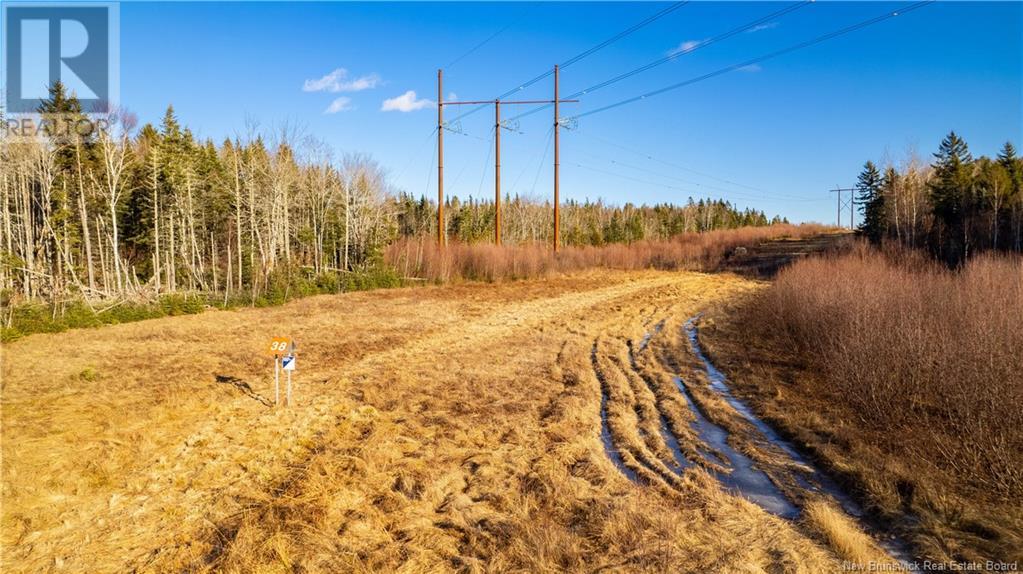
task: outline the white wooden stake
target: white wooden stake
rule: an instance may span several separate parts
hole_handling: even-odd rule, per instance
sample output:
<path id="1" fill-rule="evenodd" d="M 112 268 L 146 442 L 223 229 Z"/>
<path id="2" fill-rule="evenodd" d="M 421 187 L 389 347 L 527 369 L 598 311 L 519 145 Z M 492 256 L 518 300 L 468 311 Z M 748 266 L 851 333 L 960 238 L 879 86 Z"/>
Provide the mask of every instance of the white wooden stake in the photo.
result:
<path id="1" fill-rule="evenodd" d="M 287 406 L 292 406 L 292 371 L 288 369 L 287 374 Z"/>
<path id="2" fill-rule="evenodd" d="M 275 355 L 274 364 L 275 395 L 275 405 L 279 405 L 280 401 L 279 368 L 279 360 L 278 355 Z"/>

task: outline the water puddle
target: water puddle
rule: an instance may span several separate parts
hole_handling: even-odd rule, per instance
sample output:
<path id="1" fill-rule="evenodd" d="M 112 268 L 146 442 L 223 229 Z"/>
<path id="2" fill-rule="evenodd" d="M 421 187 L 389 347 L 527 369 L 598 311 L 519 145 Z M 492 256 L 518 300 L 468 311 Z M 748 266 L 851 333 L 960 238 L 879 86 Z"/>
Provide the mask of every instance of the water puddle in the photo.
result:
<path id="1" fill-rule="evenodd" d="M 660 432 L 665 443 L 673 455 L 674 463 L 672 470 L 679 475 L 687 468 L 694 465 L 683 452 L 675 434 L 671 432 L 667 417 L 658 409 L 659 414 Z M 639 345 L 634 350 L 631 340 L 628 345 L 628 354 L 631 367 L 644 382 L 652 393 L 656 396 L 649 382 L 640 372 L 636 359 L 636 353 L 644 350 L 653 335 L 660 331 L 665 321 L 661 321 L 655 326 L 654 330 L 645 334 Z"/>
<path id="2" fill-rule="evenodd" d="M 778 435 L 773 429 L 754 414 L 747 404 L 733 395 L 727 385 L 726 378 L 708 359 L 700 346 L 695 321 L 699 319 L 700 314 L 686 322 L 684 329 L 694 354 L 703 366 L 712 389 L 747 421 L 757 429 L 769 444 L 775 446 L 799 466 L 804 468 L 807 477 L 795 474 L 796 480 L 806 489 L 830 496 L 841 505 L 846 512 L 855 517 L 862 517 L 864 513 L 861 507 L 849 496 L 842 491 L 835 482 L 819 471 L 806 459 L 797 452 L 793 445 Z"/>
<path id="3" fill-rule="evenodd" d="M 799 516 L 799 510 L 784 495 L 763 471 L 755 468 L 754 463 L 749 457 L 731 447 L 727 441 L 728 431 L 708 420 L 696 405 L 680 377 L 674 377 L 674 382 L 695 417 L 692 427 L 697 433 L 702 442 L 720 453 L 730 470 L 726 472 L 711 469 L 711 472 L 727 489 L 748 499 L 772 514 L 791 519 Z M 700 451 L 709 462 L 713 462 L 708 453 Z"/>
<path id="4" fill-rule="evenodd" d="M 661 320 L 654 326 L 653 330 L 646 333 L 641 340 L 637 347 L 637 352 L 642 352 L 648 346 L 649 342 L 654 335 L 658 333 L 662 330 L 666 320 Z"/>
<path id="5" fill-rule="evenodd" d="M 750 458 L 732 448 L 727 442 L 728 432 L 707 419 L 698 408 L 679 377 L 673 377 L 675 383 L 695 418 L 691 426 L 703 443 L 713 450 L 713 454 L 702 448 L 697 448 L 697 452 L 709 463 L 708 469 L 726 488 L 745 497 L 769 512 L 787 518 L 795 518 L 799 513 L 798 509 L 789 501 L 764 472 L 756 468 Z M 684 453 L 675 435 L 670 430 L 667 418 L 661 412 L 660 421 L 663 438 L 677 461 L 676 473 L 695 465 Z M 636 360 L 636 353 L 644 351 L 653 336 L 663 328 L 665 322 L 661 320 L 650 332 L 646 333 L 638 345 L 629 344 L 629 359 L 634 372 L 640 373 Z M 651 384 L 639 374 L 649 388 Z M 721 466 L 727 467 L 724 471 L 716 470 Z"/>
<path id="6" fill-rule="evenodd" d="M 685 455 L 681 448 L 680 444 L 674 434 L 670 430 L 667 419 L 662 413 L 660 418 L 661 428 L 661 433 L 666 444 L 673 455 L 675 463 L 674 471 L 678 474 L 687 468 L 694 465 Z"/>

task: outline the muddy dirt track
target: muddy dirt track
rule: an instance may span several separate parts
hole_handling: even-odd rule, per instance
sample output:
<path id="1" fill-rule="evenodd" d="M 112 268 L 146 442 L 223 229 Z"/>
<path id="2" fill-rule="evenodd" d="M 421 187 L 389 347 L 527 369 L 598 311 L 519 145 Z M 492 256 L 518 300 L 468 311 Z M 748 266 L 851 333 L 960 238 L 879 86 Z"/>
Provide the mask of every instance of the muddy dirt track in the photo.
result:
<path id="1" fill-rule="evenodd" d="M 217 312 L 51 335 L 35 335 L 5 346 L 3 368 L 3 572 L 81 572 L 594 571 L 598 570 L 741 571 L 837 571 L 843 550 L 787 508 L 772 509 L 729 492 L 728 476 L 747 460 L 752 480 L 790 506 L 803 504 L 812 475 L 767 441 L 713 388 L 685 336 L 685 321 L 715 303 L 763 286 L 731 274 L 601 271 L 548 280 L 415 288 L 308 298 L 278 308 Z M 261 399 L 272 396 L 270 360 L 262 351 L 271 335 L 291 335 L 299 344 L 295 407 L 284 410 L 268 408 Z M 708 432 L 726 433 L 724 442 L 709 438 Z"/>

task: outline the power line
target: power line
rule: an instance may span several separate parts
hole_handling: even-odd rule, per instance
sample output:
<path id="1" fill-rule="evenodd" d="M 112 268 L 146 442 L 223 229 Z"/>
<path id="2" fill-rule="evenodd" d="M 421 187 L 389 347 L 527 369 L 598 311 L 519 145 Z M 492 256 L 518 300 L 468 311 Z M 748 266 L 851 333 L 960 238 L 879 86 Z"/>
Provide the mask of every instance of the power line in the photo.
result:
<path id="1" fill-rule="evenodd" d="M 560 64 L 560 68 L 565 68 L 578 61 L 592 54 L 626 36 L 655 21 L 663 16 L 684 6 L 689 1 L 682 1 L 674 4 L 616 35 Z"/>
<path id="2" fill-rule="evenodd" d="M 579 164 L 573 164 L 577 167 L 591 171 L 624 179 L 648 185 L 656 186 L 685 192 L 690 194 L 690 200 L 692 195 L 703 196 L 709 200 L 726 201 L 723 198 L 715 197 L 709 194 L 705 194 L 677 186 L 645 180 L 614 172 Z M 725 202 L 738 209 L 738 206 L 731 202 L 727 201 Z M 746 209 L 752 209 L 752 208 L 746 205 Z"/>
<path id="3" fill-rule="evenodd" d="M 471 162 L 465 161 L 462 166 L 455 178 L 448 185 L 449 189 L 453 190 L 456 189 L 458 184 L 468 169 Z"/>
<path id="4" fill-rule="evenodd" d="M 775 192 L 735 182 L 664 160 L 604 138 L 577 130 L 575 132 L 637 155 L 647 160 L 730 185 L 743 188 L 760 193 L 760 196 L 753 195 L 703 183 L 695 182 L 647 170 L 648 173 L 715 190 L 735 195 L 741 194 L 745 199 L 776 199 L 788 201 L 820 201 L 815 199 L 808 199 L 803 197 Z M 620 161 L 606 158 L 601 158 L 623 166 L 643 171 L 644 168 L 633 166 Z"/>
<path id="5" fill-rule="evenodd" d="M 540 151 L 538 150 L 530 156 L 530 159 L 525 163 L 508 191 L 509 194 L 517 189 L 519 182 L 525 174 L 534 159 L 539 157 L 541 167 L 546 155 L 547 147 L 548 143 L 545 143 L 545 146 L 543 156 L 540 156 Z M 553 126 L 550 126 L 545 135 L 545 141 L 549 142 L 549 138 L 552 136 Z"/>
<path id="6" fill-rule="evenodd" d="M 663 57 L 577 92 L 567 97 L 574 98 L 586 95 L 633 76 L 684 56 L 692 53 L 700 49 L 729 38 L 786 15 L 791 12 L 815 2 L 815 0 L 804 0 L 796 4 L 791 5 L 762 17 L 708 39 L 699 42 L 683 50 L 677 50 Z M 512 120 L 536 113 L 550 107 L 550 105 L 540 107 L 530 110 L 513 117 Z"/>
<path id="7" fill-rule="evenodd" d="M 543 154 L 537 168 L 537 172 L 530 193 L 534 194 L 544 162 L 550 149 L 550 144 L 552 140 L 553 132 L 553 125 L 549 131 Z"/>
<path id="8" fill-rule="evenodd" d="M 484 182 L 486 178 L 487 167 L 489 164 L 490 158 L 493 151 L 492 143 L 494 141 L 492 137 L 489 142 L 487 147 L 488 151 L 485 158 L 480 182 L 478 190 L 478 195 L 482 195 L 482 187 Z M 496 135 L 496 129 L 495 132 Z"/>
<path id="9" fill-rule="evenodd" d="M 427 177 L 427 182 L 425 194 L 429 195 L 430 185 L 432 178 L 432 174 L 434 167 L 434 158 L 436 157 L 437 143 L 435 139 L 434 148 L 434 153 L 431 154 L 431 161 Z"/>
<path id="10" fill-rule="evenodd" d="M 400 181 L 402 177 L 408 170 L 411 166 L 414 160 L 418 158 L 426 147 L 426 144 L 436 131 L 434 127 L 422 142 L 416 152 L 409 156 L 409 160 L 395 178 L 395 181 Z"/>
<path id="11" fill-rule="evenodd" d="M 845 34 L 850 33 L 897 16 L 917 9 L 932 3 L 937 0 L 925 0 L 909 5 L 902 9 L 884 14 L 791 46 L 771 53 L 739 63 L 681 82 L 650 92 L 636 96 L 586 112 L 571 117 L 576 119 L 602 112 L 699 82 L 742 68 L 749 66 L 808 47 Z"/>
<path id="12" fill-rule="evenodd" d="M 617 177 L 648 185 L 657 186 L 681 191 L 699 196 L 704 194 L 700 192 L 673 185 L 649 181 L 618 173 L 601 169 L 583 165 L 578 163 L 574 166 L 576 167 L 603 174 Z M 709 194 L 707 197 L 710 198 Z"/>
<path id="13" fill-rule="evenodd" d="M 776 200 L 793 202 L 822 201 L 819 199 L 812 199 L 789 197 L 770 196 L 765 194 L 759 195 L 755 195 L 692 181 L 668 174 L 651 170 L 646 168 L 593 154 L 582 152 L 596 159 L 606 161 L 611 164 L 619 166 L 653 176 L 672 180 L 687 184 L 696 186 L 702 189 L 713 190 L 722 195 L 733 197 L 739 200 L 750 201 Z M 707 191 L 709 197 L 712 194 Z"/>
<path id="14" fill-rule="evenodd" d="M 689 0 L 685 0 L 673 4 L 625 30 L 570 58 L 558 66 L 564 68 L 573 64 L 619 40 L 687 4 Z M 500 100 L 529 87 L 553 74 L 551 69 L 492 99 Z M 472 109 L 456 117 L 450 121 L 458 121 L 487 107 L 483 105 Z"/>
<path id="15" fill-rule="evenodd" d="M 510 28 L 512 24 L 508 24 L 488 37 L 487 38 L 459 56 L 456 59 L 444 66 L 445 69 L 449 69 L 462 60 L 478 50 L 495 38 Z"/>

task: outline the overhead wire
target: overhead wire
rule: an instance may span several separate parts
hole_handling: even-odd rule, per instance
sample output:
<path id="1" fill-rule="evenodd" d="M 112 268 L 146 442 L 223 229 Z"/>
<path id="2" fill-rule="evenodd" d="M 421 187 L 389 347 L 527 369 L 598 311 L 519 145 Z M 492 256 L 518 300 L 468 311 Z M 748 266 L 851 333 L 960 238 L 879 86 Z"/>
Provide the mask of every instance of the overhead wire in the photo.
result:
<path id="1" fill-rule="evenodd" d="M 445 69 L 449 69 L 465 58 L 474 53 L 485 45 L 504 32 L 512 26 L 511 22 L 502 28 L 456 58 L 451 62 L 444 66 Z"/>
<path id="2" fill-rule="evenodd" d="M 617 160 L 590 154 L 592 156 L 625 167 L 642 171 L 682 182 L 739 196 L 740 194 L 747 199 L 780 199 L 788 201 L 821 201 L 817 199 L 810 199 L 794 195 L 770 191 L 765 189 L 742 184 L 706 173 L 688 168 L 679 164 L 660 159 L 648 154 L 601 137 L 586 133 L 580 130 L 575 132 L 637 155 L 647 160 L 733 186 L 745 188 L 759 193 L 761 195 L 754 195 L 704 183 L 696 182 L 652 171 Z"/>
<path id="3" fill-rule="evenodd" d="M 711 72 L 649 92 L 600 107 L 596 109 L 569 117 L 573 120 L 599 113 L 703 81 L 742 68 L 756 64 L 802 49 L 806 48 L 887 20 L 931 4 L 937 0 L 923 0 L 901 8 L 857 23 L 794 45 Z"/>
<path id="4" fill-rule="evenodd" d="M 649 185 L 656 186 L 683 191 L 692 195 L 702 195 L 701 192 L 688 189 L 673 185 L 649 181 L 618 173 L 576 163 L 573 164 L 576 167 L 603 174 L 617 177 Z"/>
<path id="5" fill-rule="evenodd" d="M 516 190 L 520 181 L 527 171 L 533 162 L 535 160 L 539 157 L 541 153 L 539 149 L 530 156 L 528 161 L 524 163 L 522 168 L 517 176 L 508 190 L 508 194 Z M 550 126 L 544 137 L 549 138 L 552 136 L 553 126 Z M 544 157 L 546 156 L 546 151 L 543 151 Z M 542 167 L 542 158 L 540 164 Z M 545 150 L 547 145 L 545 144 Z"/>
<path id="6" fill-rule="evenodd" d="M 494 130 L 495 136 L 492 136 L 487 147 L 488 151 L 485 158 L 482 171 L 480 183 L 478 189 L 478 195 L 482 196 L 482 190 L 483 184 L 486 178 L 487 168 L 490 161 L 490 158 L 494 150 L 494 140 L 496 136 L 496 127 Z"/>
<path id="7" fill-rule="evenodd" d="M 420 144 L 414 153 L 410 155 L 409 160 L 395 178 L 395 181 L 399 181 L 401 178 L 408 170 L 411 166 L 414 160 L 417 159 L 422 152 L 430 138 L 437 132 L 437 128 L 435 126 Z"/>
<path id="8" fill-rule="evenodd" d="M 574 99 L 591 93 L 666 63 L 670 62 L 708 46 L 727 39 L 765 24 L 815 2 L 815 0 L 804 0 L 786 7 L 707 39 L 700 41 L 685 49 L 676 50 L 665 56 L 574 93 L 568 95 L 563 99 Z M 553 104 L 546 104 L 513 116 L 509 121 L 521 118 L 550 108 Z"/>
<path id="9" fill-rule="evenodd" d="M 762 200 L 768 198 L 763 195 L 756 195 L 746 192 L 740 192 L 694 181 L 659 172 L 624 162 L 618 160 L 587 152 L 582 153 L 600 161 L 604 161 L 612 165 L 619 166 L 655 177 L 668 179 L 695 186 L 705 190 L 712 190 L 720 194 L 726 194 L 734 197 L 738 199 L 749 200 Z M 704 191 L 709 195 L 710 191 Z"/>
<path id="10" fill-rule="evenodd" d="M 549 130 L 546 143 L 543 154 L 538 165 L 537 171 L 530 193 L 534 194 L 539 178 L 540 174 L 550 148 L 553 134 L 553 125 Z"/>
<path id="11" fill-rule="evenodd" d="M 632 26 L 559 64 L 559 67 L 563 69 L 585 58 L 680 8 L 687 4 L 688 0 L 674 3 Z M 548 77 L 553 74 L 553 70 L 549 70 L 501 94 L 494 99 L 499 100 L 523 90 Z M 462 119 L 487 107 L 486 104 L 473 108 L 449 121 L 453 122 Z"/>

